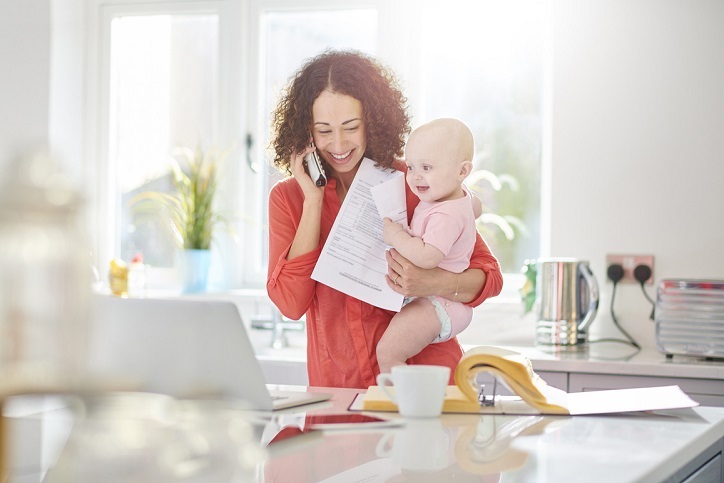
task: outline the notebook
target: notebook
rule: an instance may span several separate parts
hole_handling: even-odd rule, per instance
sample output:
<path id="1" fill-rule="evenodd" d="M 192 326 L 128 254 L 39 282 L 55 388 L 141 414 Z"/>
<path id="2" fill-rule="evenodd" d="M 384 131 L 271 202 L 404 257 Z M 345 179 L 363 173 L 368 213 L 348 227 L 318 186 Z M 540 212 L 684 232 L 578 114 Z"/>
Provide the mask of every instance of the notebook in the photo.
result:
<path id="1" fill-rule="evenodd" d="M 268 389 L 237 306 L 230 301 L 181 299 L 136 299 L 97 295 L 93 300 L 90 366 L 92 375 L 106 387 L 123 388 L 167 394 L 179 398 L 218 398 L 240 400 L 251 409 L 267 411 L 288 408 L 330 399 L 332 394 L 312 392 L 272 390 Z"/>

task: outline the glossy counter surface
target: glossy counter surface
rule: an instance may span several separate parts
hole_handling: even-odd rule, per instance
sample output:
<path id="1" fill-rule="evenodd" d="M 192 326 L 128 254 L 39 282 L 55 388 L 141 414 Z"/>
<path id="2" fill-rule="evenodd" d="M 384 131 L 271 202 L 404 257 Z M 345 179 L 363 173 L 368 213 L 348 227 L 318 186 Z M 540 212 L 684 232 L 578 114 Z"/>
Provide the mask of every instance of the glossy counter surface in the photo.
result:
<path id="1" fill-rule="evenodd" d="M 645 349 L 639 351 L 626 345 L 613 343 L 592 344 L 583 350 L 569 350 L 554 348 L 541 348 L 526 346 L 505 347 L 526 355 L 531 361 L 536 371 L 544 371 L 601 374 L 612 374 L 666 377 L 675 377 L 713 379 L 724 379 L 724 361 L 680 356 L 669 359 L 663 354 L 655 350 Z M 470 345 L 463 348 L 467 350 L 476 346 Z"/>
<path id="2" fill-rule="evenodd" d="M 701 453 L 724 438 L 724 409 L 699 407 L 692 409 L 592 417 L 443 415 L 439 420 L 406 420 L 400 428 L 347 432 L 326 431 L 322 437 L 310 439 L 295 446 L 292 441 L 277 454 L 274 446 L 270 446 L 270 457 L 263 468 L 264 481 L 329 481 L 480 481 L 484 481 L 547 482 L 605 482 L 662 481 L 670 477 Z M 340 410 L 356 391 L 335 390 L 337 406 Z"/>
<path id="3" fill-rule="evenodd" d="M 58 437 L 59 449 L 44 452 L 54 456 L 46 482 L 75 481 L 233 482 L 240 481 L 277 482 L 423 481 L 608 482 L 639 482 L 680 481 L 720 451 L 724 434 L 724 409 L 704 407 L 667 411 L 599 416 L 499 416 L 449 415 L 427 420 L 403 420 L 401 425 L 388 428 L 328 430 L 300 434 L 266 445 L 283 428 L 290 430 L 304 426 L 308 414 L 344 412 L 359 391 L 347 389 L 309 388 L 313 391 L 333 392 L 334 400 L 270 415 L 247 412 L 213 403 L 196 404 L 192 412 L 172 411 L 168 399 L 143 396 L 121 411 L 116 403 L 91 411 L 96 416 L 77 421 L 67 437 Z M 44 416 L 45 428 L 61 428 L 67 412 L 51 411 Z M 20 477 L 11 481 L 38 481 Z M 255 427 L 254 432 L 244 431 L 244 427 Z"/>

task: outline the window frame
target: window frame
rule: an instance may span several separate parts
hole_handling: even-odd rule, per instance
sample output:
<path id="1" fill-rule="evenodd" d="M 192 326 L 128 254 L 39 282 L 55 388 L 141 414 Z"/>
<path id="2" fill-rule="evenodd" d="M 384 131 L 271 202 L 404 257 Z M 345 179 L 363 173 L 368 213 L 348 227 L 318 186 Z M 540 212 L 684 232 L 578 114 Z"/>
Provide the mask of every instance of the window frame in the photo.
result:
<path id="1" fill-rule="evenodd" d="M 215 116 L 214 123 L 218 146 L 238 144 L 239 133 L 246 131 L 246 117 L 242 115 L 242 98 L 247 89 L 242 73 L 246 62 L 245 42 L 239 25 L 246 25 L 243 3 L 230 0 L 195 0 L 191 1 L 169 0 L 142 1 L 138 0 L 88 0 L 87 21 L 86 117 L 84 136 L 87 141 L 84 149 L 85 169 L 90 181 L 87 192 L 91 202 L 88 215 L 91 222 L 92 263 L 103 277 L 107 270 L 107 263 L 120 253 L 120 238 L 117 225 L 120 219 L 120 208 L 117 204 L 118 195 L 114 178 L 116 167 L 109 158 L 110 72 L 111 23 L 116 17 L 141 15 L 211 14 L 218 16 L 219 40 L 218 105 L 214 107 Z M 225 177 L 220 183 L 220 191 L 236 191 L 235 187 L 248 193 L 244 187 L 250 176 L 240 165 L 240 150 L 236 149 L 225 163 Z M 243 271 L 239 269 L 239 256 L 226 265 L 232 267 L 224 283 L 229 286 L 244 286 Z M 245 203 L 238 197 L 219 198 L 224 211 L 236 213 Z M 156 269 L 155 278 L 169 284 L 175 274 L 169 269 Z M 248 243 L 243 238 L 234 250 L 243 253 Z M 234 242 L 222 238 L 221 243 L 227 245 Z"/>

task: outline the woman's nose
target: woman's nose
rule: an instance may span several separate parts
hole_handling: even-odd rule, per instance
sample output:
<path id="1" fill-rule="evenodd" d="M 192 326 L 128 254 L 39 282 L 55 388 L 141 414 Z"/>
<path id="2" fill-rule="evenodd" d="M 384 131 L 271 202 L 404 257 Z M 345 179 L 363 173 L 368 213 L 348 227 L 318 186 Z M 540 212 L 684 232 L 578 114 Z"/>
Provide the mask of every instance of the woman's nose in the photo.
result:
<path id="1" fill-rule="evenodd" d="M 341 151 L 344 147 L 344 135 L 340 133 L 335 133 L 333 136 L 332 143 L 332 147 L 334 151 Z"/>

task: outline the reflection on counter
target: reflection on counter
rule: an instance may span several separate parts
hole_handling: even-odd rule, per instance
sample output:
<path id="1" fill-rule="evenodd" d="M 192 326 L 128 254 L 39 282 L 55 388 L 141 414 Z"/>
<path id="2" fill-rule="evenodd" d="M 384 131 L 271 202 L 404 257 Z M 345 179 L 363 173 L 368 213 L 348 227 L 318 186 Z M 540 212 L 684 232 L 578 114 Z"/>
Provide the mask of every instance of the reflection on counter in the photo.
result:
<path id="1" fill-rule="evenodd" d="M 418 482 L 423 481 L 469 481 L 471 477 L 488 476 L 497 482 L 499 474 L 520 468 L 528 461 L 529 453 L 513 447 L 516 438 L 554 432 L 567 424 L 570 418 L 517 416 L 482 416 L 477 419 L 462 415 L 448 415 L 444 418 L 424 419 L 406 419 L 402 427 L 388 430 L 367 430 L 337 434 L 329 430 L 324 436 L 309 443 L 314 448 L 305 447 L 304 451 L 293 452 L 288 445 L 282 451 L 274 445 L 269 447 L 271 460 L 264 465 L 264 480 L 269 481 L 318 481 L 329 483 L 356 481 Z"/>
<path id="2" fill-rule="evenodd" d="M 512 448 L 511 444 L 516 437 L 524 435 L 541 434 L 546 431 L 551 432 L 559 428 L 567 422 L 566 418 L 517 416 L 499 416 L 485 415 L 480 417 L 477 426 L 466 431 L 458 438 L 455 447 L 458 462 L 461 467 L 472 473 L 481 475 L 497 473 L 521 467 L 527 459 L 528 453 Z"/>

